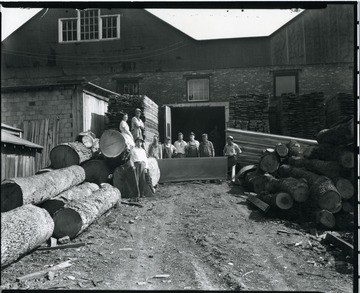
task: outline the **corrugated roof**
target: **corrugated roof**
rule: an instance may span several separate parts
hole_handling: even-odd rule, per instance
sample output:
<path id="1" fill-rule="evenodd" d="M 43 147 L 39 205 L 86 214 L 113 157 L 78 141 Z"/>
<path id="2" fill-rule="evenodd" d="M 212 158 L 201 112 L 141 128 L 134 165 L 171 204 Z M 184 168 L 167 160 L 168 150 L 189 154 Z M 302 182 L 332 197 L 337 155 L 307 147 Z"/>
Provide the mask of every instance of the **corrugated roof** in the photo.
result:
<path id="1" fill-rule="evenodd" d="M 16 145 L 25 146 L 29 148 L 43 149 L 43 146 L 36 144 L 24 139 L 20 138 L 5 131 L 1 130 L 1 142 L 4 143 L 14 144 Z"/>

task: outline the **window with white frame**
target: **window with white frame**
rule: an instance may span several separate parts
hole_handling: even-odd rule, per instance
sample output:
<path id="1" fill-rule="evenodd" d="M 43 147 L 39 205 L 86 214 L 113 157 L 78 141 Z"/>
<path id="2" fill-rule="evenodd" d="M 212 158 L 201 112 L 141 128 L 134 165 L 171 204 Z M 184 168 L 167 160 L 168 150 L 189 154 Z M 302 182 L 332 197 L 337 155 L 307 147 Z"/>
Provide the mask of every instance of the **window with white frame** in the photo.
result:
<path id="1" fill-rule="evenodd" d="M 100 15 L 100 9 L 85 9 L 87 10 L 78 11 L 76 18 L 65 18 L 59 19 L 59 42 L 70 42 L 89 41 L 119 39 L 120 37 L 120 14 L 112 15 Z"/>
<path id="2" fill-rule="evenodd" d="M 188 101 L 208 101 L 209 99 L 209 78 L 196 78 L 192 79 L 188 79 L 187 82 L 187 91 Z"/>

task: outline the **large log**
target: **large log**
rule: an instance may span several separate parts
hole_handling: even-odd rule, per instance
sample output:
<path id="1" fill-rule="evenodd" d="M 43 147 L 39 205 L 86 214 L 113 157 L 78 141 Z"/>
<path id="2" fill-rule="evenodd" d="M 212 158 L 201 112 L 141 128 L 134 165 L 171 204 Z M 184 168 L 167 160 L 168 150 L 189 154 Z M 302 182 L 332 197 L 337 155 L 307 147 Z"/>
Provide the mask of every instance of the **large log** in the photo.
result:
<path id="1" fill-rule="evenodd" d="M 46 201 L 39 206 L 44 209 L 48 211 L 51 216 L 52 216 L 59 210 L 64 207 L 65 204 L 71 201 L 81 201 L 92 195 L 93 192 L 99 189 L 98 185 L 94 183 L 85 182 L 79 185 L 74 186 L 67 190 L 61 193 L 57 196 L 51 199 Z"/>
<path id="2" fill-rule="evenodd" d="M 51 237 L 54 227 L 54 223 L 51 217 L 46 210 L 29 204 L 30 205 L 25 205 L 11 211 L 7 212 L 1 214 L 1 267 L 6 266 L 17 260 L 21 256 L 34 249 Z"/>
<path id="3" fill-rule="evenodd" d="M 280 190 L 279 180 L 271 175 L 269 174 L 260 174 L 250 178 L 248 182 L 254 192 L 259 194 L 264 193 L 272 193 Z"/>
<path id="4" fill-rule="evenodd" d="M 354 187 L 350 180 L 344 178 L 338 177 L 332 179 L 342 199 L 350 199 L 354 194 Z"/>
<path id="5" fill-rule="evenodd" d="M 348 120 L 332 128 L 328 129 L 324 129 L 320 131 L 317 135 L 317 139 L 318 143 L 324 144 L 322 143 L 337 145 L 346 145 L 350 143 L 353 143 L 354 137 L 354 121 L 352 117 L 350 118 L 349 116 Z"/>
<path id="6" fill-rule="evenodd" d="M 92 182 L 97 184 L 106 183 L 110 183 L 110 181 L 109 177 L 113 172 L 113 168 L 110 167 L 105 160 L 89 160 L 80 165 L 85 169 L 85 181 L 88 182 Z"/>
<path id="7" fill-rule="evenodd" d="M 22 177 L 7 179 L 2 182 L 1 187 L 1 212 L 5 212 L 11 210 L 24 204 L 39 204 L 55 196 L 71 187 L 82 183 L 85 179 L 85 172 L 83 168 L 77 165 L 73 166 L 48 172 L 41 174 L 28 177 Z"/>
<path id="8" fill-rule="evenodd" d="M 57 238 L 61 238 L 68 235 L 71 239 L 74 238 L 81 233 L 103 214 L 110 209 L 121 200 L 120 190 L 110 185 L 111 184 L 103 183 L 100 189 L 92 193 L 92 195 L 85 198 L 80 201 L 72 201 L 65 204 L 63 208 L 56 212 L 53 217 L 55 226 L 54 228 L 53 237 Z"/>
<path id="9" fill-rule="evenodd" d="M 310 189 L 310 193 L 313 197 L 317 203 L 317 204 L 320 209 L 329 211 L 333 213 L 338 212 L 341 208 L 341 197 L 339 193 L 334 185 L 330 179 L 322 176 L 315 181 L 312 185 Z"/>
<path id="10" fill-rule="evenodd" d="M 131 164 L 123 164 L 114 170 L 113 177 L 113 186 L 119 189 L 123 198 L 135 198 L 139 196 L 139 192 L 137 186 L 137 182 L 136 175 L 134 169 L 129 165 Z"/>
<path id="11" fill-rule="evenodd" d="M 123 164 L 128 160 L 129 156 L 129 151 L 133 143 L 132 139 L 128 136 L 123 134 L 116 130 L 109 129 L 103 132 L 102 137 L 101 135 L 99 145 L 102 153 L 112 166 L 117 166 Z"/>
<path id="12" fill-rule="evenodd" d="M 282 210 L 286 210 L 290 209 L 293 205 L 294 202 L 292 197 L 287 193 L 283 192 L 277 192 L 279 193 L 270 194 L 266 194 L 261 196 L 260 199 L 271 206 L 271 207 L 275 207 L 280 209 Z"/>
<path id="13" fill-rule="evenodd" d="M 306 147 L 303 152 L 304 156 L 309 159 L 317 159 L 329 161 L 336 161 L 342 166 L 346 168 L 354 168 L 354 155 L 353 151 L 349 150 L 349 149 L 342 146 L 337 146 L 329 144 L 318 144 L 318 145 Z"/>
<path id="14" fill-rule="evenodd" d="M 271 173 L 275 172 L 279 167 L 280 163 L 279 157 L 278 156 L 274 149 L 266 149 L 261 157 L 259 161 L 259 167 L 262 171 L 266 172 Z"/>
<path id="15" fill-rule="evenodd" d="M 55 168 L 53 169 L 58 169 L 68 167 L 74 165 L 79 165 L 84 162 L 92 158 L 93 155 L 91 150 L 86 147 L 83 143 L 77 142 L 69 142 L 67 143 L 63 143 L 58 145 L 51 150 L 50 155 L 51 165 Z"/>
<path id="16" fill-rule="evenodd" d="M 331 229 L 335 227 L 336 221 L 335 216 L 330 212 L 326 210 L 320 210 L 322 211 L 318 211 L 314 214 L 316 214 L 316 223 L 319 223 L 326 227 Z"/>
<path id="17" fill-rule="evenodd" d="M 290 194 L 294 200 L 294 201 L 299 202 L 304 202 L 308 199 L 309 195 L 309 189 L 307 181 L 303 178 L 299 179 L 289 177 L 287 178 L 281 178 L 279 181 L 280 189 Z"/>
<path id="18" fill-rule="evenodd" d="M 293 167 L 289 165 L 284 165 L 279 166 L 279 173 L 280 177 L 284 178 L 291 177 L 300 179 L 302 178 L 306 179 L 309 184 L 310 185 L 311 185 L 321 176 L 309 171 L 308 171 L 304 169 Z"/>
<path id="19" fill-rule="evenodd" d="M 304 167 L 309 171 L 315 172 L 316 173 L 320 175 L 323 175 L 330 178 L 335 178 L 340 176 L 341 174 L 341 166 L 335 161 L 327 161 L 315 159 L 308 159 L 300 157 L 290 157 L 288 161 L 289 164 L 295 167 Z"/>
<path id="20" fill-rule="evenodd" d="M 280 142 L 276 144 L 275 149 L 276 153 L 280 156 L 279 157 L 283 158 L 287 156 L 289 152 L 289 151 L 288 147 L 284 144 Z"/>

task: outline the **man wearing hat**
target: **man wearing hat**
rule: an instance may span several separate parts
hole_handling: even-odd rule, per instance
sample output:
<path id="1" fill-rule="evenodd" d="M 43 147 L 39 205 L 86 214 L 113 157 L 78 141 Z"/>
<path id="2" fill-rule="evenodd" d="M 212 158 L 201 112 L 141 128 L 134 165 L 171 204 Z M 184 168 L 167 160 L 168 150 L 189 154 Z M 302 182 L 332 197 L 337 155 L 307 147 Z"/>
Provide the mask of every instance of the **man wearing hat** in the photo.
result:
<path id="1" fill-rule="evenodd" d="M 199 151 L 200 157 L 214 157 L 215 155 L 215 151 L 212 142 L 208 140 L 208 136 L 205 132 L 204 134 L 202 134 L 202 141 L 199 146 Z"/>
<path id="2" fill-rule="evenodd" d="M 234 144 L 234 139 L 232 136 L 228 136 L 227 139 L 227 143 L 224 148 L 223 153 L 224 155 L 228 157 L 228 173 L 232 171 L 232 167 L 236 165 L 237 161 L 237 156 L 242 152 L 239 146 L 235 143 Z"/>
<path id="3" fill-rule="evenodd" d="M 180 131 L 178 134 L 178 139 L 174 144 L 174 145 L 176 149 L 176 158 L 185 158 L 186 156 L 186 148 L 187 144 L 186 141 L 183 140 L 183 135 Z"/>
<path id="4" fill-rule="evenodd" d="M 142 147 L 143 139 L 138 137 L 135 141 L 135 147 L 132 148 L 130 152 L 130 158 L 129 162 L 132 167 L 134 168 L 137 180 L 138 190 L 138 197 L 144 197 L 144 188 L 146 183 L 148 183 L 153 193 L 155 192 L 155 190 L 151 183 L 151 179 L 149 175 L 145 174 L 148 173 L 148 163 L 147 156 L 145 151 Z"/>
<path id="5" fill-rule="evenodd" d="M 186 152 L 186 157 L 199 157 L 199 143 L 196 139 L 195 141 L 195 134 L 192 132 L 190 132 L 189 137 L 189 142 L 187 143 Z"/>
<path id="6" fill-rule="evenodd" d="M 144 125 L 143 121 L 140 119 L 141 111 L 138 107 L 136 110 L 135 108 L 135 115 L 132 119 L 131 122 L 131 132 L 134 139 L 134 141 L 138 138 L 144 139 L 143 135 Z"/>

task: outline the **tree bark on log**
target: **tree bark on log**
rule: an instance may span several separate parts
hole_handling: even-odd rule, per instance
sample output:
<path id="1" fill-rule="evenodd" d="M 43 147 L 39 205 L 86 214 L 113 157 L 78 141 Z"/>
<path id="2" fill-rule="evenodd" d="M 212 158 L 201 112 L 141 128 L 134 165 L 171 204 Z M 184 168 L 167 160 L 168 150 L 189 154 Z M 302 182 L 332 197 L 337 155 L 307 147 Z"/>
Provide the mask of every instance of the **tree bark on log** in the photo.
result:
<path id="1" fill-rule="evenodd" d="M 277 143 L 275 147 L 275 150 L 279 157 L 283 158 L 288 156 L 289 150 L 287 146 L 285 144 L 281 143 Z"/>
<path id="2" fill-rule="evenodd" d="M 111 166 L 118 166 L 125 163 L 128 160 L 130 147 L 133 143 L 131 138 L 120 133 L 119 131 L 110 129 L 105 131 L 102 135 L 99 143 L 100 149 L 102 153 L 110 163 Z"/>
<path id="3" fill-rule="evenodd" d="M 82 183 L 85 179 L 85 172 L 83 168 L 75 165 L 70 167 L 56 170 L 33 176 L 13 178 L 4 180 L 1 185 L 1 212 L 5 212 L 26 204 L 39 204 L 47 200 L 56 196 L 71 187 Z"/>
<path id="4" fill-rule="evenodd" d="M 260 199 L 271 206 L 274 207 L 278 208 L 282 210 L 287 210 L 291 208 L 292 208 L 294 202 L 292 197 L 287 193 L 283 192 L 277 192 L 279 193 L 271 194 L 267 194 L 260 196 Z"/>
<path id="5" fill-rule="evenodd" d="M 288 154 L 290 156 L 302 156 L 302 150 L 300 144 L 295 140 L 290 140 L 286 145 L 289 151 Z"/>
<path id="6" fill-rule="evenodd" d="M 282 178 L 279 180 L 280 188 L 283 191 L 289 193 L 296 202 L 304 202 L 308 199 L 309 195 L 309 187 L 307 182 L 305 178 L 298 179 L 290 177 L 286 178 Z"/>
<path id="7" fill-rule="evenodd" d="M 62 208 L 63 208 L 66 203 L 73 201 L 81 201 L 92 195 L 92 193 L 99 189 L 98 185 L 94 183 L 85 182 L 79 185 L 74 186 L 67 190 L 61 193 L 57 196 L 51 199 L 46 201 L 38 206 L 48 211 L 52 218 L 56 212 Z"/>
<path id="8" fill-rule="evenodd" d="M 110 183 L 110 181 L 109 177 L 113 172 L 113 168 L 110 167 L 105 160 L 89 160 L 80 165 L 85 169 L 85 181 L 88 182 L 92 182 L 98 184 L 98 185 L 102 183 Z"/>
<path id="9" fill-rule="evenodd" d="M 339 177 L 332 179 L 337 189 L 340 194 L 341 198 L 346 199 L 350 199 L 354 194 L 354 187 L 352 183 L 347 179 Z"/>
<path id="10" fill-rule="evenodd" d="M 260 194 L 263 193 L 273 193 L 280 190 L 279 180 L 271 175 L 269 174 L 263 174 L 252 177 L 248 183 L 251 184 L 253 192 Z"/>
<path id="11" fill-rule="evenodd" d="M 77 142 L 69 142 L 67 143 L 63 143 L 58 145 L 51 150 L 50 155 L 51 165 L 56 169 L 65 168 L 74 165 L 79 165 L 84 162 L 92 158 L 93 155 L 91 150 L 86 147 L 83 143 Z"/>
<path id="12" fill-rule="evenodd" d="M 333 128 L 321 130 L 317 135 L 317 140 L 319 144 L 325 144 L 342 145 L 346 145 L 350 143 L 353 143 L 354 137 L 354 122 L 353 118 L 349 118 L 348 121 L 345 122 L 333 127 Z"/>
<path id="13" fill-rule="evenodd" d="M 69 236 L 72 239 L 83 232 L 88 227 L 98 218 L 121 201 L 121 197 L 120 190 L 108 184 L 104 183 L 99 190 L 94 191 L 92 195 L 80 201 L 73 201 L 69 202 L 61 209 L 54 214 L 53 218 L 55 226 L 54 228 L 53 237 L 57 238 L 61 238 L 65 236 Z"/>
<path id="14" fill-rule="evenodd" d="M 307 181 L 309 185 L 312 185 L 316 180 L 320 178 L 320 175 L 318 175 L 312 172 L 299 168 L 293 167 L 289 165 L 283 165 L 279 167 L 279 173 L 280 177 L 284 178 L 291 177 L 299 179 L 303 178 Z"/>
<path id="15" fill-rule="evenodd" d="M 45 242 L 52 235 L 54 228 L 54 223 L 51 217 L 46 210 L 29 204 L 20 207 L 9 212 L 1 213 L 1 267 L 7 266 L 18 259 L 20 257 Z"/>
<path id="16" fill-rule="evenodd" d="M 310 193 L 314 198 L 317 204 L 320 209 L 329 211 L 333 213 L 338 212 L 341 208 L 341 197 L 339 193 L 334 185 L 330 179 L 322 176 L 313 183 L 310 189 Z"/>
<path id="17" fill-rule="evenodd" d="M 262 171 L 270 173 L 276 172 L 280 165 L 280 161 L 274 149 L 266 149 L 259 161 L 259 167 Z"/>
<path id="18" fill-rule="evenodd" d="M 323 175 L 330 178 L 335 178 L 340 176 L 341 174 L 341 166 L 335 161 L 327 161 L 315 159 L 309 159 L 298 157 L 290 157 L 288 161 L 290 165 L 294 166 L 299 168 L 304 167 L 309 171 L 314 172 L 320 175 Z"/>
<path id="19" fill-rule="evenodd" d="M 316 159 L 330 161 L 336 161 L 345 168 L 354 168 L 354 153 L 346 148 L 342 146 L 338 146 L 327 144 L 319 144 L 314 146 L 309 146 L 305 148 L 303 154 L 308 159 Z"/>

